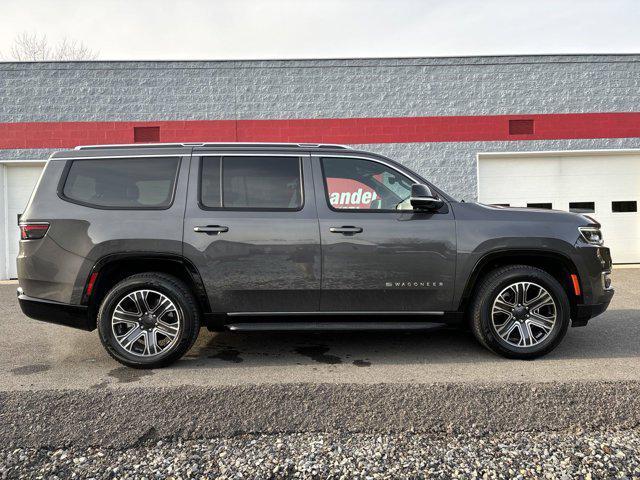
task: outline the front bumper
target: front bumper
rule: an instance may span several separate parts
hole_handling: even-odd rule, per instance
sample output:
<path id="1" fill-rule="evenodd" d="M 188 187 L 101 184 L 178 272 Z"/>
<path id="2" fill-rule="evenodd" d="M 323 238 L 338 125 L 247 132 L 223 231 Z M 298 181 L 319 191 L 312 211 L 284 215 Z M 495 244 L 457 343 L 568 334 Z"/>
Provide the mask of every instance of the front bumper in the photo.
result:
<path id="1" fill-rule="evenodd" d="M 79 329 L 90 331 L 95 329 L 95 325 L 90 321 L 87 306 L 79 305 L 74 305 L 30 297 L 24 294 L 21 288 L 18 288 L 17 293 L 19 304 L 23 313 L 30 318 L 51 323 L 63 325 Z"/>
<path id="2" fill-rule="evenodd" d="M 591 304 L 577 304 L 572 320 L 572 326 L 575 327 L 583 326 L 587 325 L 589 319 L 593 318 L 603 313 L 608 307 L 614 294 L 614 290 L 612 288 L 605 290 L 601 297 L 602 302 Z"/>

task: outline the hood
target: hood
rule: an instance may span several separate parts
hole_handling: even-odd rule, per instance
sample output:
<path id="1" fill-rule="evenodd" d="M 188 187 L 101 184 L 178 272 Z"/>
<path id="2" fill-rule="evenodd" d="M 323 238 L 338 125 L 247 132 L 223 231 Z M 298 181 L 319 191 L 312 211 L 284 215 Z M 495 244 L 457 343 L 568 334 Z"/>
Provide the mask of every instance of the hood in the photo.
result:
<path id="1" fill-rule="evenodd" d="M 557 210 L 543 209 L 523 207 L 504 207 L 488 205 L 476 202 L 456 204 L 455 212 L 460 212 L 464 211 L 471 213 L 487 220 L 531 221 L 535 222 L 570 223 L 580 226 L 591 226 L 600 227 L 600 224 L 594 219 L 587 215 Z"/>

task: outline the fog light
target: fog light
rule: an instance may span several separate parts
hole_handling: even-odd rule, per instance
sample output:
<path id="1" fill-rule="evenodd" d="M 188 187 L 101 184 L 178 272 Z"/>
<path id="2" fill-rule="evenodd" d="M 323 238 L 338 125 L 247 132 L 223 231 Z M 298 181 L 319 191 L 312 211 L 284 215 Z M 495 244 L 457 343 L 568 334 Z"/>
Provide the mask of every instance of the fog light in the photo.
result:
<path id="1" fill-rule="evenodd" d="M 603 272 L 602 275 L 602 283 L 603 289 L 607 290 L 611 288 L 611 282 L 610 273 L 606 272 Z"/>

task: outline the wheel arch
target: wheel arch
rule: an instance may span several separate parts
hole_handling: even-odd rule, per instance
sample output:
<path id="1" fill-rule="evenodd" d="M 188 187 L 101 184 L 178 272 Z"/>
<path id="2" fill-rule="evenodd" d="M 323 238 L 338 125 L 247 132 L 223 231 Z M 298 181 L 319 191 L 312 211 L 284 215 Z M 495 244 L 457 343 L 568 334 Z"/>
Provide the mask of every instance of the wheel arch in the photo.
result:
<path id="1" fill-rule="evenodd" d="M 106 255 L 95 262 L 85 283 L 82 298 L 82 304 L 88 306 L 90 320 L 94 322 L 101 302 L 105 295 L 116 283 L 134 274 L 148 272 L 159 272 L 175 276 L 184 282 L 192 291 L 203 314 L 211 313 L 210 306 L 203 281 L 195 265 L 187 259 L 177 254 L 165 253 L 125 252 Z M 95 281 L 90 294 L 87 295 L 89 284 L 95 275 Z"/>
<path id="2" fill-rule="evenodd" d="M 527 265 L 542 269 L 554 277 L 560 284 L 567 294 L 571 309 L 571 319 L 575 318 L 576 309 L 582 298 L 582 290 L 579 296 L 575 294 L 571 276 L 576 274 L 580 287 L 580 278 L 578 269 L 574 262 L 566 255 L 556 251 L 515 249 L 513 250 L 502 250 L 490 252 L 481 257 L 476 263 L 467 281 L 458 305 L 459 310 L 466 310 L 474 294 L 483 278 L 492 271 L 503 266 L 520 264 Z"/>

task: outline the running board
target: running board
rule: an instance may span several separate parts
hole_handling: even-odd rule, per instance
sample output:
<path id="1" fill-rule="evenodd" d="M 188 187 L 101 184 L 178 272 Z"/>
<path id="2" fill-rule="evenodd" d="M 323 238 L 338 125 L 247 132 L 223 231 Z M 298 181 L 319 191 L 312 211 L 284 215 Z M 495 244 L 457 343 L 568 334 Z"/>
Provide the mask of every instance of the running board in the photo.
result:
<path id="1" fill-rule="evenodd" d="M 259 316 L 360 316 L 364 315 L 387 316 L 393 315 L 394 316 L 444 316 L 444 311 L 320 311 L 304 312 L 300 312 L 232 312 L 225 314 L 230 317 Z"/>
<path id="2" fill-rule="evenodd" d="M 232 331 L 372 331 L 403 330 L 426 330 L 436 328 L 440 328 L 445 325 L 444 323 L 422 322 L 265 322 L 263 323 L 245 323 L 229 324 L 225 327 Z"/>

